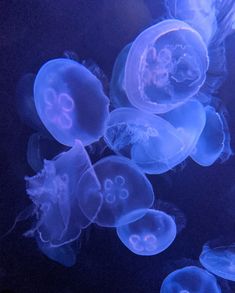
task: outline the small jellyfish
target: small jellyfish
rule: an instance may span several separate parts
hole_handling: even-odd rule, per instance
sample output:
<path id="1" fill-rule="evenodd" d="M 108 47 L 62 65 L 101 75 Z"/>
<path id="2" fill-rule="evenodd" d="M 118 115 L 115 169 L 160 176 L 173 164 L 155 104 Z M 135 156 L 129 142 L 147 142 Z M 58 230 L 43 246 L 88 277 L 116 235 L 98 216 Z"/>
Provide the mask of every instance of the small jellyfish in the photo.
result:
<path id="1" fill-rule="evenodd" d="M 187 23 L 200 33 L 204 40 L 207 45 L 213 37 L 217 29 L 217 20 L 216 15 L 217 13 L 216 0 L 179 0 L 181 1 L 173 0 L 165 0 L 165 4 L 167 11 L 169 17 L 181 20 Z"/>
<path id="2" fill-rule="evenodd" d="M 199 138 L 195 147 L 190 156 L 194 161 L 200 165 L 205 166 L 210 166 L 219 158 L 223 151 L 224 147 L 225 136 L 226 134 L 224 130 L 223 124 L 223 120 L 221 118 L 220 114 L 211 106 L 205 106 L 206 118 L 206 123 L 204 128 Z"/>
<path id="3" fill-rule="evenodd" d="M 77 199 L 79 195 L 76 191 L 76 185 L 79 179 L 86 170 L 91 167 L 91 164 L 88 156 L 81 142 L 77 140 L 72 148 L 68 151 L 60 154 L 50 161 L 44 160 L 44 167 L 41 172 L 34 176 L 25 178 L 27 186 L 27 193 L 37 209 L 36 216 L 37 222 L 34 226 L 28 233 L 32 234 L 39 237 L 41 241 L 50 244 L 50 246 L 57 247 L 73 241 L 78 238 L 81 232 L 81 229 L 89 225 L 89 222 L 85 216 L 81 212 L 77 203 Z"/>
<path id="4" fill-rule="evenodd" d="M 207 48 L 199 33 L 187 24 L 178 20 L 166 20 L 148 28 L 137 37 L 130 48 L 127 59 L 125 68 L 124 87 L 129 100 L 134 106 L 142 110 L 155 113 L 164 113 L 180 105 L 198 92 L 205 80 L 209 62 Z"/>
<path id="5" fill-rule="evenodd" d="M 181 269 L 179 269 L 169 274 L 164 280 L 161 286 L 160 293 L 189 293 L 193 292 L 198 293 L 221 293 L 221 289 L 218 284 L 216 278 L 205 270 L 195 266 L 188 266 Z"/>
<path id="6" fill-rule="evenodd" d="M 133 107 L 129 100 L 128 100 L 124 86 L 124 80 L 125 66 L 127 58 L 131 46 L 131 42 L 123 48 L 117 57 L 112 71 L 112 77 L 110 83 L 110 96 L 111 104 L 114 108 L 123 107 Z"/>
<path id="7" fill-rule="evenodd" d="M 211 245 L 205 244 L 199 258 L 201 265 L 210 272 L 221 278 L 232 281 L 235 281 L 235 244 L 228 245 L 224 246 L 213 247 L 209 246 Z"/>
<path id="8" fill-rule="evenodd" d="M 153 114 L 140 111 L 134 108 L 118 108 L 110 113 L 109 119 L 107 123 L 107 127 L 104 138 L 109 147 L 115 152 L 131 159 L 146 173 L 151 174 L 159 174 L 167 171 L 174 167 L 179 163 L 182 163 L 178 159 L 184 147 L 184 142 L 178 135 L 178 131 L 169 122 L 162 118 Z"/>
<path id="9" fill-rule="evenodd" d="M 165 213 L 165 212 L 152 209 L 147 209 L 146 211 L 136 210 L 124 217 L 129 218 L 127 217 L 133 218 L 144 213 L 145 215 L 137 220 L 126 225 L 121 226 L 117 228 L 117 234 L 122 243 L 126 246 L 129 250 L 138 255 L 147 256 L 158 254 L 168 248 L 174 240 L 176 236 L 176 225 L 172 217 Z"/>
<path id="10" fill-rule="evenodd" d="M 82 211 L 90 221 L 92 221 L 101 226 L 108 227 L 117 227 L 133 221 L 142 216 L 145 211 L 144 209 L 151 207 L 154 200 L 154 195 L 151 183 L 149 181 L 139 168 L 130 160 L 122 157 L 114 156 L 109 156 L 98 161 L 88 170 L 84 173 L 79 182 L 77 188 L 79 195 L 78 199 L 79 205 Z M 130 217 L 126 218 L 124 216 L 137 209 L 142 209 L 143 213 L 133 215 L 133 218 Z"/>
<path id="11" fill-rule="evenodd" d="M 48 130 L 56 140 L 65 145 L 73 146 L 77 138 L 85 145 L 88 145 L 98 140 L 103 134 L 108 116 L 108 111 L 109 101 L 103 91 L 101 83 L 91 72 L 82 65 L 75 61 L 63 58 L 51 60 L 44 64 L 39 71 L 36 77 L 34 85 L 34 98 L 37 111 L 40 118 Z"/>

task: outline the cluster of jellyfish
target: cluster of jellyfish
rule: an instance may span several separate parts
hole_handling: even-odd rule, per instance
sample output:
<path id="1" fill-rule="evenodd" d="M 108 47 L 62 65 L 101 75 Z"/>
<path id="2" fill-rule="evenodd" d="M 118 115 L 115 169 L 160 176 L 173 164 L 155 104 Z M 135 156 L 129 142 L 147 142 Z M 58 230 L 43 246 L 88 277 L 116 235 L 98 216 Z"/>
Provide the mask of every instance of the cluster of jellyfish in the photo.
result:
<path id="1" fill-rule="evenodd" d="M 168 211 L 155 208 L 157 199 L 147 174 L 155 175 L 165 173 L 183 162 L 189 157 L 201 166 L 210 166 L 219 160 L 226 161 L 231 155 L 229 128 L 226 119 L 226 110 L 220 98 L 215 95 L 225 79 L 226 71 L 225 38 L 233 32 L 235 20 L 235 5 L 232 0 L 185 1 L 165 0 L 165 19 L 148 27 L 120 52 L 114 64 L 109 93 L 106 95 L 101 81 L 92 68 L 70 58 L 61 58 L 48 61 L 41 67 L 36 76 L 29 74 L 19 83 L 18 90 L 22 118 L 38 131 L 29 138 L 27 155 L 29 164 L 37 174 L 31 177 L 26 176 L 26 191 L 33 205 L 31 213 L 34 218 L 33 226 L 25 235 L 35 237 L 39 249 L 49 258 L 65 266 L 75 265 L 77 253 L 75 244 L 84 229 L 93 224 L 110 229 L 116 229 L 117 237 L 130 252 L 142 256 L 156 255 L 167 249 L 174 242 L 179 230 L 176 217 Z M 228 280 L 235 281 L 235 249 L 233 244 L 225 246 L 212 247 L 206 243 L 199 258 L 201 266 L 187 266 L 170 273 L 162 283 L 161 292 L 222 292 L 215 276 Z M 102 157 L 97 162 L 92 162 L 88 151 L 103 144 L 112 151 L 114 155 Z M 54 157 L 50 160 L 44 159 L 49 153 Z"/>

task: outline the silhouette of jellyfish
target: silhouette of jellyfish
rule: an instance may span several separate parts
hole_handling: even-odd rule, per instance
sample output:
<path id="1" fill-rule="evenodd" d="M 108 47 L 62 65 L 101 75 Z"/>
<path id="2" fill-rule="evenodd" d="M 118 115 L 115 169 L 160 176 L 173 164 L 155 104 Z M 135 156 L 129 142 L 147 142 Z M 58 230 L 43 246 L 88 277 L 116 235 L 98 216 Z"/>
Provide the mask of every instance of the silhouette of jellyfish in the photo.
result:
<path id="1" fill-rule="evenodd" d="M 211 292 L 216 293 L 220 293 L 221 291 L 216 279 L 213 275 L 209 273 L 205 270 L 194 266 L 188 266 L 170 273 L 164 280 L 161 286 L 160 293 L 188 293 L 192 292 L 203 293 L 207 293 Z"/>
<path id="2" fill-rule="evenodd" d="M 116 229 L 118 237 L 121 241 L 129 250 L 138 255 L 147 256 L 158 254 L 168 248 L 174 240 L 176 236 L 176 225 L 172 217 L 165 213 L 166 212 L 150 209 L 145 210 L 147 211 L 136 210 L 124 217 L 129 218 L 138 217 L 135 215 L 141 215 L 144 213 L 145 215 L 137 220 L 126 225 L 121 226 Z"/>
<path id="3" fill-rule="evenodd" d="M 118 108 L 110 113 L 109 119 L 107 123 L 107 127 L 104 138 L 109 147 L 115 152 L 132 159 L 145 173 L 152 174 L 159 174 L 167 171 L 179 163 L 178 158 L 184 146 L 184 142 L 180 138 L 176 129 L 168 122 L 162 118 L 150 113 L 143 112 L 134 108 Z"/>
<path id="4" fill-rule="evenodd" d="M 204 128 L 201 134 L 193 151 L 190 156 L 194 161 L 203 166 L 210 166 L 219 158 L 223 151 L 224 147 L 224 143 L 226 134 L 224 130 L 223 124 L 223 120 L 221 118 L 220 114 L 211 106 L 205 106 L 206 118 L 206 123 Z"/>
<path id="5" fill-rule="evenodd" d="M 125 69 L 124 85 L 129 101 L 136 107 L 142 110 L 155 113 L 164 113 L 178 106 L 197 93 L 205 80 L 208 67 L 208 55 L 206 46 L 199 33 L 187 24 L 178 20 L 166 20 L 148 28 L 137 37 L 130 48 L 127 59 Z"/>
<path id="6" fill-rule="evenodd" d="M 124 80 L 125 66 L 127 58 L 130 48 L 132 44 L 130 43 L 123 48 L 117 57 L 112 71 L 112 77 L 110 83 L 110 96 L 111 104 L 114 108 L 123 107 L 133 107 L 131 103 L 129 102 L 124 86 Z"/>
<path id="7" fill-rule="evenodd" d="M 228 245 L 224 246 L 212 247 L 208 244 L 205 244 L 199 258 L 200 262 L 205 269 L 219 277 L 220 277 L 227 280 L 234 281 L 235 281 L 235 244 Z"/>
<path id="8" fill-rule="evenodd" d="M 40 239 L 43 242 L 50 244 L 50 246 L 57 247 L 73 241 L 79 237 L 81 229 L 89 225 L 89 221 L 84 216 L 80 210 L 77 202 L 79 194 L 76 191 L 76 185 L 80 177 L 91 165 L 89 158 L 85 150 L 80 141 L 76 140 L 74 147 L 66 152 L 62 153 L 50 161 L 45 160 L 43 170 L 33 177 L 25 177 L 27 188 L 27 193 L 34 204 L 36 208 L 36 214 L 37 222 L 33 228 L 28 233 Z"/>
<path id="9" fill-rule="evenodd" d="M 218 1 L 212 0 L 206 0 L 208 1 L 200 0 L 183 0 L 179 1 L 175 0 L 165 0 L 165 5 L 167 12 L 168 17 L 178 19 L 183 21 L 187 23 L 200 33 L 204 40 L 207 45 L 213 37 L 217 29 L 217 21 L 216 17 L 217 13 L 217 7 L 216 2 Z"/>
<path id="10" fill-rule="evenodd" d="M 93 74 L 82 65 L 73 60 L 65 59 L 55 59 L 49 61 L 42 66 L 36 77 L 34 87 L 34 96 L 36 108 L 40 118 L 53 137 L 61 143 L 69 146 L 73 146 L 76 139 L 81 140 L 84 145 L 88 145 L 98 140 L 103 134 L 108 114 L 109 101 L 103 91 L 101 83 Z"/>
<path id="11" fill-rule="evenodd" d="M 88 170 L 84 173 L 79 182 L 77 188 L 79 195 L 78 199 L 79 205 L 82 211 L 90 221 L 92 221 L 101 226 L 108 227 L 117 227 L 128 223 L 137 219 L 142 216 L 145 211 L 144 209 L 151 207 L 154 200 L 154 194 L 151 184 L 139 168 L 130 160 L 122 157 L 114 156 L 109 156 L 98 161 Z M 137 209 L 142 209 L 143 213 L 133 215 L 133 218 L 130 217 L 126 218 L 124 216 Z"/>

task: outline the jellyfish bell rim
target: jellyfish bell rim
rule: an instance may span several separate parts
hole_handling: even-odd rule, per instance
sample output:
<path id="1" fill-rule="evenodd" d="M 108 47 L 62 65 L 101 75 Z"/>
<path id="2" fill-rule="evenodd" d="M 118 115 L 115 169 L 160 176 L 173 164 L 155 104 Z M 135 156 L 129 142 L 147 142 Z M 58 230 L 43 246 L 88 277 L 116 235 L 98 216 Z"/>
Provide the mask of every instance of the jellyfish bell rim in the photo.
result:
<path id="1" fill-rule="evenodd" d="M 149 112 L 157 114 L 165 113 L 183 104 L 195 95 L 206 80 L 206 73 L 201 83 L 194 91 L 194 92 L 182 101 L 178 101 L 176 104 L 168 103 L 166 107 L 166 105 L 155 102 L 148 100 L 147 104 L 140 103 L 144 100 L 143 99 L 139 91 L 139 79 L 136 73 L 134 76 L 132 72 L 139 73 L 139 68 L 143 57 L 143 53 L 149 45 L 154 43 L 160 38 L 169 33 L 179 31 L 181 30 L 190 31 L 197 37 L 201 45 L 201 49 L 205 51 L 205 63 L 206 65 L 205 72 L 207 72 L 209 65 L 209 60 L 208 51 L 205 43 L 201 35 L 193 28 L 185 22 L 177 19 L 167 19 L 149 27 L 145 30 L 140 33 L 133 42 L 130 47 L 125 66 L 124 72 L 124 76 L 123 87 L 125 89 L 127 97 L 131 104 L 135 107 L 143 111 Z M 170 26 L 168 29 L 163 32 L 160 32 L 167 27 Z M 175 24 L 179 25 L 176 28 Z"/>

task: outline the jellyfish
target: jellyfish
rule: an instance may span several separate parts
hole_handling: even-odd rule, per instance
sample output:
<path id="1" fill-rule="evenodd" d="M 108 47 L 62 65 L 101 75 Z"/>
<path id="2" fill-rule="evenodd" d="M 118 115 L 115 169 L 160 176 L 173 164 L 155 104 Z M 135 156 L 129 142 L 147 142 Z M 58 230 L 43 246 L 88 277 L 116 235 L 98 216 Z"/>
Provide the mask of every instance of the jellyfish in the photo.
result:
<path id="1" fill-rule="evenodd" d="M 103 91 L 101 83 L 91 72 L 82 65 L 75 61 L 63 58 L 51 60 L 44 64 L 39 71 L 36 77 L 34 85 L 34 98 L 37 111 L 40 118 L 45 126 L 54 138 L 61 143 L 68 146 L 73 146 L 77 138 L 86 146 L 98 140 L 103 134 L 108 116 L 108 111 L 109 101 Z"/>
<path id="2" fill-rule="evenodd" d="M 192 292 L 203 293 L 207 293 L 211 292 L 216 293 L 221 293 L 221 289 L 219 286 L 215 277 L 204 269 L 194 266 L 189 266 L 179 269 L 169 274 L 164 280 L 161 286 L 160 293 L 188 293 Z"/>
<path id="3" fill-rule="evenodd" d="M 217 29 L 217 20 L 216 16 L 217 12 L 216 0 L 206 0 L 208 1 L 200 0 L 183 0 L 179 1 L 175 0 L 165 0 L 165 5 L 167 12 L 168 17 L 169 17 L 181 20 L 187 23 L 200 33 L 202 37 L 206 44 L 209 44 L 215 33 Z"/>
<path id="4" fill-rule="evenodd" d="M 25 178 L 27 186 L 27 194 L 36 207 L 36 218 L 37 222 L 27 234 L 31 233 L 34 237 L 39 237 L 40 241 L 50 244 L 50 246 L 57 247 L 64 245 L 78 239 L 82 228 L 87 227 L 90 223 L 80 210 L 77 202 L 79 194 L 76 191 L 76 185 L 79 179 L 86 170 L 91 167 L 91 164 L 88 156 L 81 142 L 76 140 L 74 146 L 68 151 L 56 156 L 52 161 L 44 160 L 44 168 L 35 176 Z"/>
<path id="5" fill-rule="evenodd" d="M 135 220 L 142 216 L 146 209 L 152 206 L 154 199 L 154 195 L 151 183 L 149 181 L 142 171 L 139 169 L 137 165 L 127 158 L 115 156 L 110 156 L 102 159 L 97 162 L 89 169 L 84 173 L 77 185 L 77 191 L 79 194 L 78 200 L 80 208 L 86 217 L 91 221 L 103 227 L 117 227 Z M 142 214 L 133 214 L 133 218 L 124 216 L 137 209 L 142 209 Z"/>
<path id="6" fill-rule="evenodd" d="M 172 126 L 169 122 L 162 118 L 151 113 L 147 113 L 133 108 L 118 108 L 110 113 L 110 117 L 107 123 L 107 127 L 104 138 L 109 147 L 115 152 L 131 159 L 146 173 L 151 174 L 159 174 L 169 170 L 179 163 L 182 163 L 178 159 L 181 153 L 185 143 L 179 138 L 177 129 Z"/>
<path id="7" fill-rule="evenodd" d="M 204 128 L 199 138 L 195 147 L 190 156 L 194 161 L 203 166 L 210 166 L 219 158 L 223 151 L 224 147 L 224 143 L 226 134 L 224 130 L 223 124 L 223 120 L 221 118 L 220 114 L 216 111 L 214 107 L 210 106 L 205 106 L 206 118 L 206 123 Z"/>
<path id="8" fill-rule="evenodd" d="M 199 258 L 201 265 L 210 272 L 217 276 L 227 280 L 234 281 L 235 283 L 235 244 L 226 245 L 224 246 L 213 247 L 209 246 L 211 245 L 205 244 Z"/>
<path id="9" fill-rule="evenodd" d="M 117 57 L 112 71 L 112 77 L 110 83 L 110 96 L 111 104 L 114 108 L 123 107 L 133 107 L 129 100 L 128 100 L 124 86 L 124 76 L 126 60 L 131 46 L 131 43 L 125 46 L 121 51 Z"/>
<path id="10" fill-rule="evenodd" d="M 144 216 L 135 221 L 125 225 L 117 227 L 116 231 L 118 236 L 121 241 L 129 250 L 138 255 L 147 256 L 155 255 L 160 253 L 165 250 L 171 245 L 174 240 L 176 236 L 176 225 L 172 217 L 162 211 L 151 209 L 147 209 L 146 211 L 136 210 L 125 216 L 126 218 L 130 217 L 131 219 L 143 214 Z"/>
<path id="11" fill-rule="evenodd" d="M 207 48 L 200 34 L 184 22 L 177 20 L 165 20 L 144 30 L 134 41 L 129 51 L 125 67 L 124 86 L 129 101 L 136 107 L 142 110 L 155 113 L 164 113 L 182 104 L 197 93 L 203 84 L 205 80 L 209 62 Z"/>

